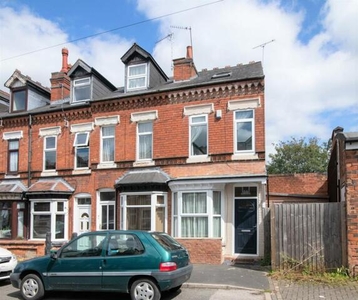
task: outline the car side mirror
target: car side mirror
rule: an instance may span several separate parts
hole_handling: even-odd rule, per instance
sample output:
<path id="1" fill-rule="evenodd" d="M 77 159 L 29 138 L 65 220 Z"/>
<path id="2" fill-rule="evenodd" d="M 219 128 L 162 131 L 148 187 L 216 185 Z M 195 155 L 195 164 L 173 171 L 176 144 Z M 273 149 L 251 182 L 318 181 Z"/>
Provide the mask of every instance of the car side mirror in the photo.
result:
<path id="1" fill-rule="evenodd" d="M 56 260 L 58 258 L 57 253 L 57 251 L 51 251 L 50 256 L 51 258 Z"/>

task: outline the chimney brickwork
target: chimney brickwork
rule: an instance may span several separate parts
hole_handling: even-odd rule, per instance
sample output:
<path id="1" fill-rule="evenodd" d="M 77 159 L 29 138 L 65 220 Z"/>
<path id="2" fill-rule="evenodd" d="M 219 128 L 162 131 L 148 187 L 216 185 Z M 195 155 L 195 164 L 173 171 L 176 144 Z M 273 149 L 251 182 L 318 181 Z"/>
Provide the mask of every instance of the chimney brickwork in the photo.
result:
<path id="1" fill-rule="evenodd" d="M 197 72 L 193 59 L 193 51 L 191 46 L 187 46 L 187 53 L 186 58 L 182 58 L 176 59 L 173 60 L 174 69 L 174 73 L 173 75 L 174 81 L 179 81 L 188 80 L 197 76 Z"/>

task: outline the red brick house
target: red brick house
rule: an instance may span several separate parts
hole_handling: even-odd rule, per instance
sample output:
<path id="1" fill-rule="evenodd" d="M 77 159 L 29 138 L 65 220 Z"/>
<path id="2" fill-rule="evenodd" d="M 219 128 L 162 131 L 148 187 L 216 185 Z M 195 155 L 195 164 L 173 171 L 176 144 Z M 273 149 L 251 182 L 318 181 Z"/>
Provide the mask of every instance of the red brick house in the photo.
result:
<path id="1" fill-rule="evenodd" d="M 265 137 L 265 117 L 264 76 L 260 62 L 197 72 L 190 47 L 185 58 L 175 59 L 173 77 L 168 77 L 150 54 L 135 43 L 121 58 L 125 68 L 124 87 L 117 88 L 95 69 L 79 59 L 71 67 L 68 63 L 68 50 L 62 49 L 62 69 L 51 76 L 51 88 L 47 88 L 16 70 L 5 84 L 10 90 L 9 112 L 1 113 L 0 182 L 0 244 L 15 245 L 25 248 L 30 244 L 43 243 L 46 233 L 50 232 L 52 243 L 60 244 L 70 239 L 72 234 L 93 230 L 118 229 L 138 229 L 167 231 L 189 248 L 194 263 L 219 263 L 228 258 L 256 259 L 263 256 L 263 234 L 262 209 L 266 204 Z"/>
<path id="2" fill-rule="evenodd" d="M 347 254 L 348 264 L 351 274 L 358 275 L 358 132 L 343 132 L 343 128 L 338 127 L 333 130 L 332 137 L 332 150 L 328 170 L 328 181 L 330 201 L 335 202 L 346 202 L 346 219 L 347 241 Z"/>

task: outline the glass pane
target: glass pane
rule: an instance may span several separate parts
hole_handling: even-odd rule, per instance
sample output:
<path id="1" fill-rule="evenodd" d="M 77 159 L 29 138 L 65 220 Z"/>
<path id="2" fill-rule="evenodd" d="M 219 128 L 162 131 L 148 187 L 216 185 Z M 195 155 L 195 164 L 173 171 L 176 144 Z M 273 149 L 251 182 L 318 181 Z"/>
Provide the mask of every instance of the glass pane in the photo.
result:
<path id="1" fill-rule="evenodd" d="M 23 211 L 19 211 L 18 214 L 18 226 L 17 224 L 18 228 L 17 237 L 22 238 L 24 237 L 24 213 Z"/>
<path id="2" fill-rule="evenodd" d="M 13 92 L 13 111 L 25 110 L 26 108 L 26 90 L 20 90 L 22 91 L 17 91 Z"/>
<path id="3" fill-rule="evenodd" d="M 65 217 L 64 215 L 56 215 L 56 224 L 55 235 L 56 239 L 64 239 L 65 235 L 64 231 Z"/>
<path id="4" fill-rule="evenodd" d="M 49 151 L 45 152 L 45 170 L 55 170 L 56 168 L 56 151 Z"/>
<path id="5" fill-rule="evenodd" d="M 165 212 L 165 208 L 163 207 L 157 207 L 156 210 L 156 218 L 155 222 L 156 226 L 155 230 L 160 232 L 164 232 L 164 228 Z"/>
<path id="6" fill-rule="evenodd" d="M 102 162 L 114 161 L 114 138 L 105 138 L 107 139 L 103 139 L 102 152 Z"/>
<path id="7" fill-rule="evenodd" d="M 135 207 L 130 207 L 132 208 L 127 208 L 127 229 L 132 230 L 151 230 L 151 208 Z"/>
<path id="8" fill-rule="evenodd" d="M 49 212 L 50 210 L 50 202 L 35 202 L 34 205 L 34 211 L 37 212 Z"/>
<path id="9" fill-rule="evenodd" d="M 102 205 L 101 214 L 102 214 L 102 218 L 101 229 L 104 230 L 108 229 L 108 215 L 107 213 L 108 209 L 107 205 Z"/>
<path id="10" fill-rule="evenodd" d="M 74 81 L 75 86 L 82 85 L 86 85 L 90 84 L 90 78 L 86 78 L 82 79 L 78 79 Z"/>
<path id="11" fill-rule="evenodd" d="M 237 125 L 237 151 L 244 150 L 252 150 L 252 122 L 248 121 L 250 122 L 238 122 Z"/>
<path id="12" fill-rule="evenodd" d="M 213 237 L 221 237 L 221 218 L 219 217 L 214 217 L 213 220 Z"/>
<path id="13" fill-rule="evenodd" d="M 59 212 L 63 212 L 64 210 L 64 202 L 57 202 L 57 211 Z"/>
<path id="14" fill-rule="evenodd" d="M 151 133 L 152 131 L 152 127 L 153 123 L 152 122 L 148 122 L 146 123 L 138 123 L 138 132 L 141 133 Z"/>
<path id="15" fill-rule="evenodd" d="M 114 136 L 115 132 L 115 130 L 114 126 L 109 126 L 111 127 L 102 127 L 102 136 L 105 137 L 110 136 Z"/>
<path id="16" fill-rule="evenodd" d="M 128 195 L 127 198 L 127 205 L 151 205 L 151 195 Z"/>
<path id="17" fill-rule="evenodd" d="M 195 116 L 197 117 L 192 117 L 191 121 L 193 122 L 191 123 L 201 123 L 206 122 L 206 116 Z"/>
<path id="18" fill-rule="evenodd" d="M 145 87 L 145 77 L 141 77 L 139 78 L 129 79 L 129 89 L 132 89 L 141 87 Z"/>
<path id="19" fill-rule="evenodd" d="M 83 86 L 78 86 L 74 87 L 75 99 L 73 100 L 78 101 L 90 100 L 90 85 L 85 85 Z"/>
<path id="20" fill-rule="evenodd" d="M 191 126 L 191 155 L 206 155 L 207 153 L 207 126 L 206 124 L 204 125 L 199 125 Z"/>
<path id="21" fill-rule="evenodd" d="M 79 168 L 88 168 L 89 164 L 89 148 L 87 147 L 83 148 L 77 148 L 76 151 L 77 154 L 76 159 L 76 167 Z"/>
<path id="22" fill-rule="evenodd" d="M 235 116 L 236 120 L 241 119 L 246 119 L 253 118 L 253 111 L 251 110 L 249 111 L 237 111 L 235 112 Z"/>
<path id="23" fill-rule="evenodd" d="M 115 206 L 113 205 L 109 205 L 109 214 L 108 218 L 109 220 L 108 229 L 111 230 L 115 229 L 115 212 L 114 210 Z"/>
<path id="24" fill-rule="evenodd" d="M 162 205 L 160 204 L 164 204 L 164 196 L 162 195 L 157 195 L 157 204 Z"/>
<path id="25" fill-rule="evenodd" d="M 91 203 L 91 198 L 78 198 L 78 205 L 90 205 Z"/>
<path id="26" fill-rule="evenodd" d="M 195 208 L 195 213 L 206 213 L 207 211 L 207 204 L 206 193 L 196 193 Z"/>
<path id="27" fill-rule="evenodd" d="M 219 191 L 214 191 L 213 194 L 213 213 L 216 214 L 221 214 L 221 192 Z"/>
<path id="28" fill-rule="evenodd" d="M 177 215 L 178 213 L 178 208 L 177 197 L 178 193 L 174 193 L 173 206 L 174 204 L 174 212 L 173 210 L 174 215 Z"/>
<path id="29" fill-rule="evenodd" d="M 248 197 L 246 196 L 252 197 L 256 197 L 257 195 L 257 187 L 235 187 L 235 197 Z"/>
<path id="30" fill-rule="evenodd" d="M 18 171 L 18 151 L 11 151 L 9 154 L 9 172 L 14 172 Z"/>
<path id="31" fill-rule="evenodd" d="M 141 75 L 146 73 L 146 65 L 140 65 L 138 66 L 130 66 L 129 69 L 129 76 Z"/>
<path id="32" fill-rule="evenodd" d="M 1 200 L 0 205 L 0 238 L 11 238 L 11 202 L 7 201 L 2 202 Z"/>
<path id="33" fill-rule="evenodd" d="M 55 149 L 56 147 L 56 137 L 46 137 L 45 142 L 45 149 Z"/>
<path id="34" fill-rule="evenodd" d="M 9 150 L 15 150 L 19 149 L 19 141 L 17 140 L 10 140 L 9 143 Z"/>
<path id="35" fill-rule="evenodd" d="M 208 219 L 205 217 L 182 217 L 182 225 L 181 223 L 182 229 L 182 237 L 208 237 Z"/>
<path id="36" fill-rule="evenodd" d="M 78 146 L 82 145 L 83 146 L 88 145 L 88 138 L 89 134 L 87 133 L 77 133 L 75 139 L 76 139 L 75 141 L 75 145 Z"/>
<path id="37" fill-rule="evenodd" d="M 34 215 L 33 218 L 34 221 L 33 226 L 33 238 L 38 238 L 45 239 L 46 237 L 46 233 L 49 232 L 50 234 L 51 230 L 51 215 Z"/>
<path id="38" fill-rule="evenodd" d="M 115 192 L 113 191 L 110 191 L 106 192 L 100 192 L 100 200 L 103 201 L 114 201 L 115 199 Z"/>
<path id="39" fill-rule="evenodd" d="M 146 135 L 143 135 L 139 136 L 139 159 L 148 159 L 152 158 L 152 135 L 150 134 Z"/>

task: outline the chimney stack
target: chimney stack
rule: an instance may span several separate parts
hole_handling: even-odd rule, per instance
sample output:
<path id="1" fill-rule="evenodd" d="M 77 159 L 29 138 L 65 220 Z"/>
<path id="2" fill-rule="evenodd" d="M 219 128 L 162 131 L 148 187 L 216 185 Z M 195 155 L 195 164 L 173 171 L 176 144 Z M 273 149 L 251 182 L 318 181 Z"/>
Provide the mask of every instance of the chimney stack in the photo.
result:
<path id="1" fill-rule="evenodd" d="M 62 51 L 62 67 L 60 71 L 61 72 L 56 72 L 52 73 L 52 75 L 50 79 L 51 85 L 51 101 L 60 100 L 62 100 L 70 96 L 70 79 L 68 75 L 67 74 L 70 68 L 70 66 L 68 63 L 68 56 L 69 52 L 67 48 L 63 48 Z"/>
<path id="2" fill-rule="evenodd" d="M 188 46 L 187 49 L 187 53 L 185 58 L 174 59 L 173 61 L 174 69 L 174 73 L 173 75 L 174 81 L 179 81 L 188 80 L 197 76 L 197 71 L 195 65 L 193 61 L 193 51 L 192 46 Z"/>

